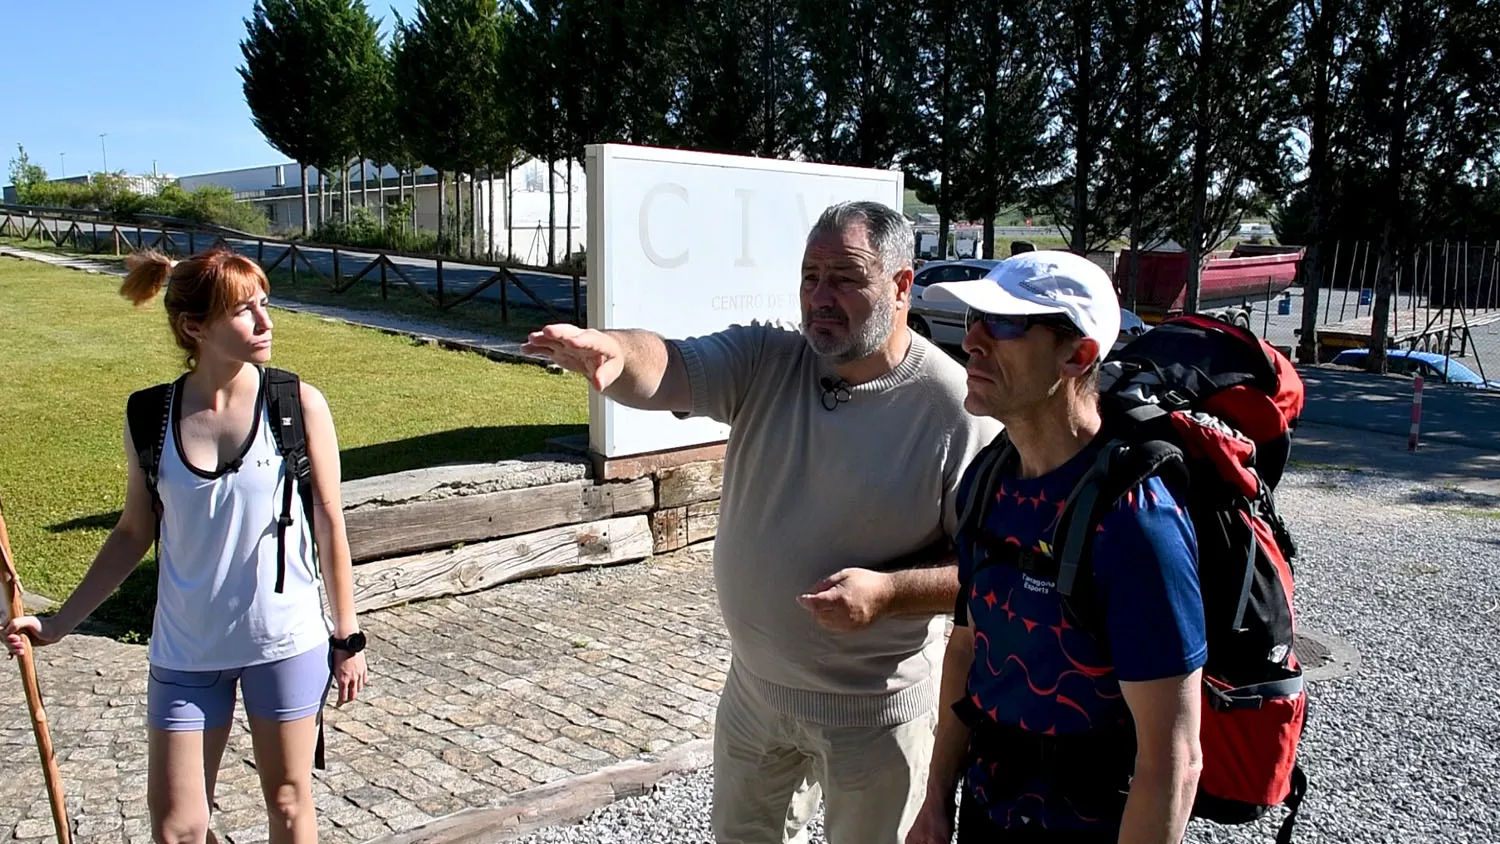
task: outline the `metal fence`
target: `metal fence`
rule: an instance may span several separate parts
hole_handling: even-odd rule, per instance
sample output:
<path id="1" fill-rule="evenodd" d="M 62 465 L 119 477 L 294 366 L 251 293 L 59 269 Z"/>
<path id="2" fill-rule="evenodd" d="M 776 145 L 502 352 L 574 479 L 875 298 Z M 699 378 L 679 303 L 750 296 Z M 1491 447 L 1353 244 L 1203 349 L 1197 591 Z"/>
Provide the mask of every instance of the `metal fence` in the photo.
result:
<path id="1" fill-rule="evenodd" d="M 1387 324 L 1387 348 L 1412 353 L 1410 363 L 1393 360 L 1390 369 L 1395 372 L 1424 371 L 1418 360 L 1435 361 L 1456 378 L 1461 370 L 1470 370 L 1482 379 L 1500 381 L 1500 242 L 1437 242 L 1421 244 L 1395 268 L 1396 284 Z M 1375 306 L 1375 282 L 1381 270 L 1380 241 L 1342 241 L 1325 249 L 1319 288 L 1316 327 L 1320 362 L 1329 362 L 1345 351 L 1347 361 L 1369 346 Z M 1274 344 L 1285 347 L 1299 344 L 1307 280 L 1304 274 L 1300 285 L 1256 306 L 1261 312 L 1252 314 L 1251 328 Z"/>
<path id="2" fill-rule="evenodd" d="M 120 255 L 143 250 L 156 250 L 171 255 L 189 255 L 217 247 L 230 249 L 255 259 L 268 274 L 280 268 L 288 272 L 294 286 L 305 271 L 326 284 L 330 292 L 343 295 L 362 283 L 378 283 L 381 300 L 386 302 L 391 287 L 400 285 L 440 312 L 466 304 L 495 301 L 501 325 L 511 325 L 513 309 L 542 311 L 548 319 L 586 325 L 585 282 L 579 273 L 560 275 L 542 268 L 521 267 L 478 259 L 457 261 L 449 256 L 278 239 L 176 221 L 120 223 L 91 212 L 52 213 L 0 205 L 0 236 L 41 242 L 82 253 Z M 517 272 L 533 276 L 528 283 Z M 519 292 L 520 298 L 512 302 L 512 291 Z"/>

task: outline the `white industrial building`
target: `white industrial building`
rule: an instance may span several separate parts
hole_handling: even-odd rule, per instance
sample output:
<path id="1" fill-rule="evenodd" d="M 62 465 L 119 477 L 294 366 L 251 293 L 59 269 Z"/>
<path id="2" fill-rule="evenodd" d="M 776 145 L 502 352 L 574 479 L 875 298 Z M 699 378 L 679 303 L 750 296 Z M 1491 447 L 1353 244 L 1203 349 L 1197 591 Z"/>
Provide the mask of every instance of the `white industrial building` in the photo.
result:
<path id="1" fill-rule="evenodd" d="M 473 184 L 466 180 L 461 187 L 466 212 L 471 194 L 476 198 L 479 251 L 504 256 L 508 246 L 515 260 L 530 264 L 548 264 L 549 216 L 555 233 L 551 259 L 560 262 L 566 257 L 570 227 L 572 251 L 582 251 L 586 234 L 585 176 L 581 164 L 573 163 L 571 185 L 571 218 L 569 214 L 569 182 L 566 162 L 556 162 L 553 169 L 553 191 L 549 198 L 546 162 L 531 159 L 512 170 L 509 178 L 482 179 Z M 298 164 L 288 163 L 185 176 L 177 181 L 186 192 L 207 184 L 229 188 L 237 200 L 255 205 L 266 215 L 272 232 L 297 233 L 302 229 L 302 200 Z M 412 173 L 399 174 L 395 169 L 365 162 L 364 181 L 358 161 L 348 171 L 351 209 L 365 207 L 380 220 L 401 197 L 415 197 L 415 223 L 418 231 L 438 231 L 437 171 L 425 166 L 417 170 L 414 189 Z M 330 218 L 339 219 L 345 191 L 334 172 L 327 187 Z M 309 211 L 315 228 L 319 219 L 318 171 L 308 167 Z M 453 189 L 449 178 L 447 226 L 451 220 Z M 549 215 L 549 200 L 556 203 L 554 215 Z"/>

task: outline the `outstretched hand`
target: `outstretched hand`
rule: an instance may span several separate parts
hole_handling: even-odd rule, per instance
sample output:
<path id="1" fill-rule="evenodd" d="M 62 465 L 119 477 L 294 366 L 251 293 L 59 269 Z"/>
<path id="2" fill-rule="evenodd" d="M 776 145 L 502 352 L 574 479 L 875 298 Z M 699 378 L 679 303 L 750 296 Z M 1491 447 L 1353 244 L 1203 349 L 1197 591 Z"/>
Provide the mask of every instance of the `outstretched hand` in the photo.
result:
<path id="1" fill-rule="evenodd" d="M 592 329 L 583 329 L 570 324 L 561 323 L 546 326 L 530 334 L 526 343 L 521 346 L 522 353 L 546 356 L 564 369 L 584 374 L 596 390 L 604 391 L 619 377 L 623 369 L 624 355 L 619 341 L 605 332 Z"/>
<path id="2" fill-rule="evenodd" d="M 892 586 L 890 576 L 884 573 L 862 568 L 845 568 L 818 582 L 806 593 L 797 598 L 799 605 L 810 612 L 818 623 L 832 631 L 854 631 L 866 627 L 884 614 L 892 599 Z"/>

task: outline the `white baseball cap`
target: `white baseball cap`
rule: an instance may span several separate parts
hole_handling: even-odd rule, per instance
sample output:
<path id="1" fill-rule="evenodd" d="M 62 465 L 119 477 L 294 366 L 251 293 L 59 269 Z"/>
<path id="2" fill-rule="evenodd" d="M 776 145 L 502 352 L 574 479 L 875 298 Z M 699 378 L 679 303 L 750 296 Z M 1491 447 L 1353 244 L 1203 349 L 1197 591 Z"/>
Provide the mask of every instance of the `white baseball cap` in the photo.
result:
<path id="1" fill-rule="evenodd" d="M 938 283 L 926 286 L 922 296 L 924 301 L 957 301 L 974 310 L 997 315 L 1018 316 L 1057 314 L 1065 316 L 1084 335 L 1097 341 L 1101 358 L 1108 353 L 1118 339 L 1121 318 L 1117 294 L 1107 273 L 1087 258 L 1065 251 L 1042 250 L 1023 253 L 1002 261 L 983 278 L 964 281 Z"/>

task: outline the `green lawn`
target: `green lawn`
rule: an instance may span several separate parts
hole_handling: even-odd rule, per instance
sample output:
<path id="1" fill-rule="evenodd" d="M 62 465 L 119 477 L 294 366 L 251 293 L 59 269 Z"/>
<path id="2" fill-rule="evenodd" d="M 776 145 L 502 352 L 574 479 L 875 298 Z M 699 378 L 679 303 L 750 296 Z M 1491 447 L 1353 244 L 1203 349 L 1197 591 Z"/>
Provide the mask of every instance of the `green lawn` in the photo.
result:
<path id="1" fill-rule="evenodd" d="M 117 295 L 119 278 L 0 258 L 0 374 L 0 496 L 23 583 L 31 590 L 57 599 L 66 596 L 76 585 L 117 516 L 123 500 L 126 460 L 121 442 L 125 399 L 134 390 L 179 375 L 183 356 L 171 340 L 159 299 L 137 311 Z M 297 372 L 327 395 L 339 433 L 345 480 L 444 463 L 497 460 L 541 449 L 547 437 L 583 432 L 587 419 L 587 390 L 581 378 L 416 344 L 406 339 L 285 311 L 274 315 L 277 344 L 273 364 Z M 149 581 L 154 580 L 149 563 L 100 614 L 103 620 L 128 629 L 149 630 Z"/>

